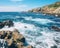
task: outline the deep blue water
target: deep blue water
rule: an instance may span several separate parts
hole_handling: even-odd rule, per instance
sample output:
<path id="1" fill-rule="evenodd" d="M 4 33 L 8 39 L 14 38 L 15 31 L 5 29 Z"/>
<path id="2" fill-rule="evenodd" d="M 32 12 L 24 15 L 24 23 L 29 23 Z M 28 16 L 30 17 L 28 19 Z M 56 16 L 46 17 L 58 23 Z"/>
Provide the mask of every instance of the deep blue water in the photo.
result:
<path id="1" fill-rule="evenodd" d="M 59 38 L 60 34 L 60 33 L 52 30 L 51 29 L 50 30 L 51 26 L 56 26 L 60 27 L 60 18 L 58 17 L 56 17 L 52 15 L 47 15 L 49 14 L 45 15 L 41 13 L 37 13 L 25 12 L 0 12 L 0 21 L 10 20 L 14 21 L 14 28 L 17 28 L 20 32 L 20 33 L 24 35 L 26 39 L 29 44 L 34 46 L 36 48 L 52 48 L 50 47 L 56 45 L 57 47 L 58 48 L 60 47 L 60 45 L 56 44 L 57 43 L 53 40 L 56 39 L 60 42 L 60 36 Z M 28 28 L 23 28 L 26 26 Z M 58 37 L 58 38 L 57 39 L 57 37 Z"/>
<path id="2" fill-rule="evenodd" d="M 56 25 L 60 27 L 60 23 L 58 22 L 60 22 L 60 18 L 56 17 L 52 15 L 44 15 L 41 13 L 33 13 L 21 12 L 0 12 L 0 21 L 7 20 L 9 20 L 18 21 L 16 22 L 24 20 L 23 21 L 24 23 L 33 24 L 39 26 L 40 25 L 47 26 Z M 45 25 L 46 24 L 42 25 L 44 24 L 39 24 L 42 22 L 39 22 L 39 19 L 47 19 L 46 21 L 46 23 L 48 19 L 49 20 L 54 22 L 50 22 Z M 38 21 L 39 23 L 38 23 L 34 21 L 29 20 L 25 20 L 25 17 L 34 19 L 38 19 Z M 41 20 L 41 21 L 42 21 L 43 20 Z"/>

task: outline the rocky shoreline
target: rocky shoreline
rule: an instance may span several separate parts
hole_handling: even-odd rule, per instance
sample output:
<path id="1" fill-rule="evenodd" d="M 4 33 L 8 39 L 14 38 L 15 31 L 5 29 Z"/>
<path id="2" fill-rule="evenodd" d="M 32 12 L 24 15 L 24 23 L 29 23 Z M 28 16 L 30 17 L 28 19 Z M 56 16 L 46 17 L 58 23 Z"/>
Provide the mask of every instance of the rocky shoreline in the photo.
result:
<path id="1" fill-rule="evenodd" d="M 41 12 L 45 15 L 52 15 L 56 17 L 60 17 L 60 14 L 52 13 L 45 13 Z"/>
<path id="2" fill-rule="evenodd" d="M 14 24 L 13 21 L 9 20 L 5 20 L 7 21 L 0 22 L 0 29 L 1 29 L 5 26 L 11 27 L 15 25 Z"/>
<path id="3" fill-rule="evenodd" d="M 34 48 L 26 42 L 25 37 L 21 34 L 20 33 L 17 29 L 12 30 L 14 31 L 6 30 L 0 30 L 0 47 L 5 48 Z M 11 27 L 14 26 L 13 22 L 11 20 L 7 20 L 7 21 L 0 22 L 0 29 L 1 29 L 5 26 Z"/>
<path id="4" fill-rule="evenodd" d="M 21 34 L 19 32 L 17 29 L 14 29 L 14 31 L 8 31 L 10 30 L 5 31 L 5 30 L 0 31 L 0 39 L 4 40 L 6 42 L 5 45 L 1 45 L 0 47 L 2 47 L 7 48 L 5 47 L 12 48 L 31 48 L 33 47 L 27 44 L 26 43 L 25 37 Z M 0 44 L 5 44 L 3 43 L 5 42 L 1 43 Z M 25 46 L 25 44 L 26 44 L 26 45 Z"/>
<path id="5" fill-rule="evenodd" d="M 56 3 L 48 5 L 42 7 L 36 8 L 29 10 L 27 11 L 30 12 L 37 12 L 45 14 L 53 15 L 57 17 L 60 17 L 60 2 L 56 2 Z"/>
<path id="6" fill-rule="evenodd" d="M 11 30 L 0 30 L 0 43 L 0 47 L 5 48 L 34 48 L 32 46 L 28 44 L 25 38 L 17 29 L 13 29 L 11 32 Z M 7 21 L 0 22 L 0 26 L 1 28 L 0 29 L 2 29 L 4 26 L 8 26 L 9 28 L 13 26 L 14 26 L 14 25 L 13 21 L 9 20 L 5 20 Z M 60 28 L 56 26 L 51 26 L 50 30 L 51 28 L 52 30 L 60 32 Z M 4 24 L 5 25 L 2 24 L 3 22 Z M 25 26 L 25 28 L 26 28 L 26 27 Z M 2 26 L 3 26 L 3 27 L 2 27 Z"/>

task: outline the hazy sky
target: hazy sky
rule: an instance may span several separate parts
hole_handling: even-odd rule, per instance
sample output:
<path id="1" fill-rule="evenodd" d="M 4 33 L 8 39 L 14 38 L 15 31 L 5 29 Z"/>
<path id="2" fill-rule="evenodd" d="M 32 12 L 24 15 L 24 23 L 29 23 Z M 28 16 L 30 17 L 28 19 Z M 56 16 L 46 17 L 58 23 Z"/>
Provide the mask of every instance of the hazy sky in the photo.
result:
<path id="1" fill-rule="evenodd" d="M 7 12 L 12 11 L 23 11 L 28 10 L 33 8 L 40 7 L 46 5 L 51 4 L 55 2 L 60 1 L 60 0 L 0 0 L 0 12 L 9 11 Z"/>

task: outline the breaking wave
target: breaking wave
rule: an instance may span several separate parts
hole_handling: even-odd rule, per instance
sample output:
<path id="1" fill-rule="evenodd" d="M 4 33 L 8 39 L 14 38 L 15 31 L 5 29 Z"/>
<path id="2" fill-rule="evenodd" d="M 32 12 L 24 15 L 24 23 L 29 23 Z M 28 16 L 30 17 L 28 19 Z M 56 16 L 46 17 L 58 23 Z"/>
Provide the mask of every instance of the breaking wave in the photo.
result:
<path id="1" fill-rule="evenodd" d="M 4 28 L 0 29 L 0 30 L 10 30 L 11 31 L 14 30 L 15 28 L 19 30 L 20 33 L 23 34 L 26 39 L 26 40 L 28 43 L 29 44 L 32 45 L 34 48 L 60 48 L 60 32 L 57 32 L 49 29 L 47 26 L 47 25 L 49 26 L 49 25 L 52 26 L 52 25 L 60 26 L 58 25 L 59 23 L 56 22 L 58 19 L 53 17 L 50 17 L 50 19 L 47 18 L 46 15 L 43 17 L 42 18 L 37 18 L 39 14 L 37 14 L 37 17 L 34 17 L 30 15 L 30 16 L 27 16 L 25 15 L 25 16 L 19 16 L 17 15 L 17 16 L 15 16 L 15 18 L 13 18 L 14 20 L 13 21 L 14 21 L 14 26 L 9 28 L 6 25 Z M 11 16 L 11 18 L 14 17 L 14 16 Z M 41 27 L 42 24 L 43 28 Z M 38 24 L 38 25 L 35 25 L 35 24 Z M 40 14 L 40 16 L 42 15 Z M 44 26 L 46 26 L 45 28 Z M 45 18 L 44 18 L 45 17 Z M 54 18 L 54 19 L 53 18 Z M 56 20 L 57 19 L 57 20 Z M 60 19 L 59 19 L 60 20 Z M 18 20 L 18 21 L 17 21 Z M 58 21 L 59 22 L 59 21 Z M 40 26 L 39 25 L 40 25 Z"/>

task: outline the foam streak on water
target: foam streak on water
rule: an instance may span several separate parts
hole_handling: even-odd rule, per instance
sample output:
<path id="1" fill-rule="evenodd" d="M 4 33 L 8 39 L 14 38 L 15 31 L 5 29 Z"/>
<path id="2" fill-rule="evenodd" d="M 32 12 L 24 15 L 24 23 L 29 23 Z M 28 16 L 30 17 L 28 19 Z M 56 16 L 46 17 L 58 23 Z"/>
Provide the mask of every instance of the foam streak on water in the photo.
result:
<path id="1" fill-rule="evenodd" d="M 10 17 L 14 19 L 16 19 L 14 20 L 14 27 L 10 27 L 9 29 L 6 25 L 4 28 L 0 29 L 0 30 L 10 30 L 10 31 L 13 31 L 15 28 L 18 29 L 20 33 L 23 34 L 23 35 L 25 37 L 28 44 L 32 45 L 33 47 L 35 47 L 35 48 L 50 48 L 53 47 L 54 45 L 55 47 L 60 48 L 60 32 L 57 32 L 49 29 L 47 26 L 51 27 L 50 26 L 52 26 L 52 25 L 60 26 L 58 24 L 60 24 L 60 21 L 59 21 L 60 19 L 57 18 L 55 18 L 51 16 L 48 16 L 46 15 L 44 16 L 44 15 L 38 14 L 36 15 L 36 14 L 26 14 L 30 16 L 26 16 L 25 14 L 22 14 L 22 16 L 18 16 L 18 15 L 17 16 L 12 16 L 10 15 L 9 19 Z M 6 16 L 3 16 L 5 18 Z M 35 25 L 35 24 L 38 24 L 38 25 Z M 43 27 L 40 26 L 43 25 Z M 30 22 L 32 22 L 31 24 Z M 46 27 L 44 27 L 45 25 Z M 32 15 L 34 15 L 32 16 Z M 14 17 L 16 17 L 14 18 Z M 17 20 L 15 21 L 15 20 Z M 58 22 L 57 21 L 58 20 Z M 17 21 L 19 21 L 17 22 Z M 51 25 L 49 26 L 49 25 Z M 23 15 L 24 15 L 24 16 Z M 56 20 L 57 19 L 57 20 Z M 22 21 L 21 21 L 22 20 Z"/>
<path id="2" fill-rule="evenodd" d="M 14 22 L 14 27 L 8 28 L 10 31 L 12 29 L 13 30 L 15 28 L 19 30 L 21 34 L 23 34 L 25 36 L 26 40 L 28 43 L 36 48 L 52 48 L 50 47 L 55 45 L 59 48 L 60 44 L 59 42 L 58 44 L 55 40 L 58 40 L 60 42 L 60 33 L 58 32 L 51 31 L 47 28 L 42 28 L 34 26 L 36 25 L 24 23 L 18 22 Z M 6 30 L 7 28 L 6 26 L 5 28 L 2 28 Z M 25 29 L 25 27 L 26 27 L 26 28 Z"/>

